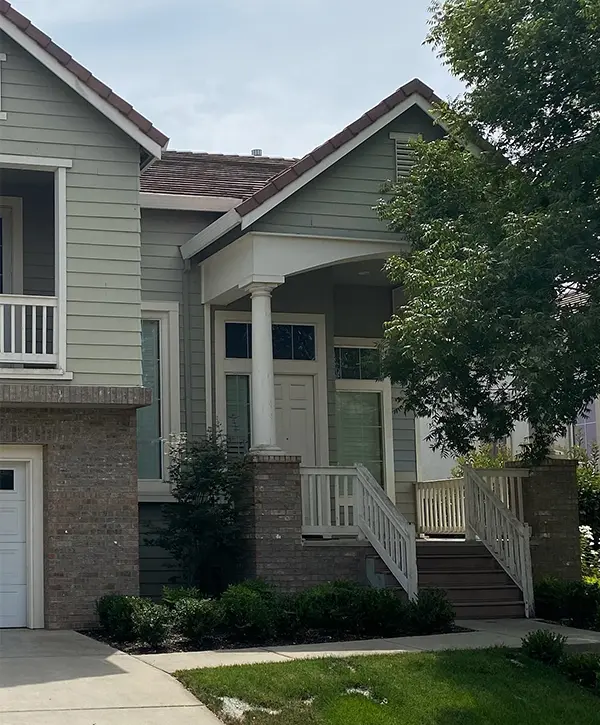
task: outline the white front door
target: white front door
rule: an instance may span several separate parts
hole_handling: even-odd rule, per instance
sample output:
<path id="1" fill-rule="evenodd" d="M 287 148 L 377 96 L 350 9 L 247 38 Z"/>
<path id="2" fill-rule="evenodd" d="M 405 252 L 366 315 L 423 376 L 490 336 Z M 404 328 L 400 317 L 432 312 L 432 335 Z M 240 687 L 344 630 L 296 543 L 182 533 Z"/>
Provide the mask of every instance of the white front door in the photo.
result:
<path id="1" fill-rule="evenodd" d="M 27 500 L 25 464 L 0 461 L 0 628 L 17 628 L 27 626 L 27 576 L 26 553 L 26 515 Z"/>
<path id="2" fill-rule="evenodd" d="M 303 466 L 316 466 L 315 425 L 314 385 L 314 376 L 286 375 L 275 375 L 275 382 L 276 426 L 277 430 L 277 445 L 288 454 L 301 456 Z"/>

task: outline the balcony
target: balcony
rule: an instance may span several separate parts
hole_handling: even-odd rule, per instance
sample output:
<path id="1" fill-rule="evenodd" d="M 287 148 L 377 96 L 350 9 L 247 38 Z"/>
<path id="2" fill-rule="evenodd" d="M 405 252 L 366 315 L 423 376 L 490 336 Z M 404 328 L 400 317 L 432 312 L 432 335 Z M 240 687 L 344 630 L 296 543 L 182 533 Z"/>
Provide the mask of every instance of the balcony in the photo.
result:
<path id="1" fill-rule="evenodd" d="M 55 367 L 58 363 L 58 353 L 56 349 L 57 331 L 57 317 L 58 297 L 34 296 L 0 295 L 0 367 L 19 365 L 35 367 Z"/>

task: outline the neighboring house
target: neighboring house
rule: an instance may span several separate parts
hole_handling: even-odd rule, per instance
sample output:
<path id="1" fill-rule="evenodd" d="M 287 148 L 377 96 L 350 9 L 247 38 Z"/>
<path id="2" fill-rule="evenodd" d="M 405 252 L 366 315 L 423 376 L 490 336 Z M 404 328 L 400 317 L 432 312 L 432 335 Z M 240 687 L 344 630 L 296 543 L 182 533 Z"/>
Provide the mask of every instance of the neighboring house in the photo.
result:
<path id="1" fill-rule="evenodd" d="M 301 160 L 167 151 L 168 138 L 3 0 L 0 15 L 0 627 L 85 627 L 93 620 L 95 599 L 106 592 L 137 592 L 153 595 L 174 575 L 163 552 L 145 541 L 160 516 L 161 504 L 171 501 L 164 439 L 182 430 L 194 437 L 221 425 L 234 451 L 301 455 L 303 466 L 350 466 L 362 462 L 408 521 L 414 521 L 417 460 L 414 419 L 394 410 L 395 389 L 380 379 L 375 346 L 394 307 L 394 289 L 381 270 L 385 258 L 408 248 L 403 236 L 389 232 L 374 210 L 385 182 L 407 172 L 410 162 L 409 140 L 418 135 L 431 140 L 444 134 L 428 115 L 436 96 L 424 83 L 414 79 Z"/>

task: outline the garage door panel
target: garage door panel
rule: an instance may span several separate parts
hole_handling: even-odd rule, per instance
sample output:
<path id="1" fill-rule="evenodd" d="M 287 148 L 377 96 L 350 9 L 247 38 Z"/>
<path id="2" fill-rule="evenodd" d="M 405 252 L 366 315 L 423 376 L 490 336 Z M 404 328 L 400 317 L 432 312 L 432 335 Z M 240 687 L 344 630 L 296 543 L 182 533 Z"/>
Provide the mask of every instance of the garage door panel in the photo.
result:
<path id="1" fill-rule="evenodd" d="M 26 506 L 24 501 L 5 501 L 0 498 L 0 543 L 24 543 L 26 532 Z"/>
<path id="2" fill-rule="evenodd" d="M 27 626 L 27 619 L 26 615 L 27 607 L 26 596 L 27 586 L 12 586 L 0 585 L 0 628 L 19 628 Z"/>
<path id="3" fill-rule="evenodd" d="M 0 575 L 1 585 L 7 585 L 11 586 L 18 585 L 26 585 L 26 549 L 25 544 L 18 544 L 0 543 Z"/>

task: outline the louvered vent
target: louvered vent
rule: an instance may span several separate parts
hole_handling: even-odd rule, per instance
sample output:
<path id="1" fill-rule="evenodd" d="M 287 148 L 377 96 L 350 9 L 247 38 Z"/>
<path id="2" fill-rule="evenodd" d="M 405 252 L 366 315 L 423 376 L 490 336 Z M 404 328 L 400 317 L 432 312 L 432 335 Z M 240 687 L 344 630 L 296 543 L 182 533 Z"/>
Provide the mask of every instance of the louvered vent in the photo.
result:
<path id="1" fill-rule="evenodd" d="M 415 135 L 406 133 L 394 133 L 389 135 L 395 142 L 396 177 L 398 179 L 408 176 L 414 161 L 414 153 L 409 143 L 417 137 Z"/>

